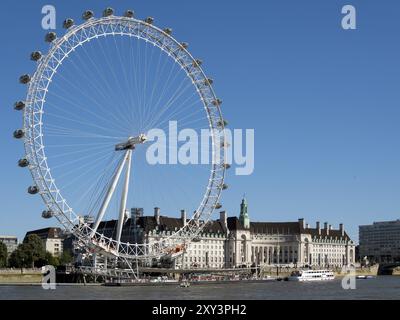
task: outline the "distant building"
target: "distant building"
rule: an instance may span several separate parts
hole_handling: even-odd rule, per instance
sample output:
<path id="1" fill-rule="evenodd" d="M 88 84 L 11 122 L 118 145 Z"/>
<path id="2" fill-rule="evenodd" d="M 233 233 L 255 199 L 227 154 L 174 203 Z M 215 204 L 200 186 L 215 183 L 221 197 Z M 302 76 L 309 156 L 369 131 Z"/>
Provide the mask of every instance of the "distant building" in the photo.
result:
<path id="1" fill-rule="evenodd" d="M 192 241 L 186 251 L 177 261 L 177 266 L 187 268 L 191 267 L 208 268 L 233 268 L 245 266 L 263 265 L 267 266 L 282 265 L 293 266 L 340 267 L 355 263 L 355 245 L 346 232 L 342 223 L 336 231 L 327 222 L 322 229 L 320 223 L 316 222 L 316 227 L 312 228 L 301 219 L 295 222 L 250 222 L 247 203 L 244 198 L 241 203 L 239 217 L 227 217 L 226 211 L 221 212 L 218 220 L 210 221 L 197 238 Z M 184 226 L 187 221 L 186 212 L 182 209 L 180 218 L 161 216 L 159 208 L 155 208 L 153 216 L 143 216 L 143 210 L 135 208 L 131 212 L 131 217 L 124 225 L 121 241 L 133 243 L 151 243 L 171 235 Z M 110 238 L 116 234 L 117 220 L 102 222 L 97 231 Z"/>
<path id="2" fill-rule="evenodd" d="M 50 228 L 46 228 L 27 232 L 25 236 L 25 238 L 30 235 L 35 234 L 42 240 L 45 250 L 49 252 L 54 256 L 59 256 L 62 254 L 63 250 L 63 241 L 65 237 L 65 235 L 61 228 L 48 227 Z"/>
<path id="3" fill-rule="evenodd" d="M 0 235 L 0 242 L 4 243 L 6 245 L 8 254 L 10 254 L 15 250 L 17 249 L 18 245 L 18 240 L 16 236 L 4 236 Z"/>
<path id="4" fill-rule="evenodd" d="M 365 225 L 359 226 L 359 252 L 361 260 L 367 257 L 367 259 L 372 262 L 387 262 L 400 261 L 400 219 L 395 221 L 375 222 L 371 225 Z"/>

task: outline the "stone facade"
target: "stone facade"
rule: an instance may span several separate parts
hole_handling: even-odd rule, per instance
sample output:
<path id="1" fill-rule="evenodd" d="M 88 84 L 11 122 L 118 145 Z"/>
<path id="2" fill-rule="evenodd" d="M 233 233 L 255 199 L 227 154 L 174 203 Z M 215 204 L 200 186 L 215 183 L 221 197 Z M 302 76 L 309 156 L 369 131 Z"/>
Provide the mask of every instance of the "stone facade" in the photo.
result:
<path id="1" fill-rule="evenodd" d="M 301 219 L 295 222 L 251 222 L 246 201 L 244 198 L 241 203 L 239 217 L 227 217 L 226 212 L 221 212 L 218 220 L 210 221 L 197 238 L 190 243 L 185 253 L 176 260 L 175 266 L 179 268 L 235 268 L 239 267 L 284 265 L 296 267 L 310 266 L 317 267 L 339 267 L 355 263 L 355 245 L 346 233 L 342 224 L 335 230 L 326 223 L 322 229 L 318 221 L 313 229 Z M 143 216 L 143 209 L 132 209 L 131 217 L 124 225 L 121 241 L 133 243 L 151 243 L 172 234 L 184 226 L 187 221 L 186 212 L 182 209 L 180 218 L 174 218 L 162 216 L 159 208 L 155 208 L 154 216 Z M 113 220 L 100 223 L 98 231 L 106 236 L 112 237 L 115 232 L 117 221 Z"/>
<path id="2" fill-rule="evenodd" d="M 250 222 L 246 224 L 246 220 L 249 219 L 246 202 L 243 200 L 241 206 L 241 210 L 239 218 L 233 217 L 228 218 L 228 226 L 229 232 L 227 245 L 228 247 L 227 267 L 233 267 L 258 265 L 286 265 L 290 266 L 339 267 L 355 263 L 355 244 L 349 237 L 345 231 L 343 224 L 340 224 L 339 229 L 335 230 L 326 222 L 323 229 L 318 221 L 316 227 L 312 228 L 301 219 L 296 222 Z"/>

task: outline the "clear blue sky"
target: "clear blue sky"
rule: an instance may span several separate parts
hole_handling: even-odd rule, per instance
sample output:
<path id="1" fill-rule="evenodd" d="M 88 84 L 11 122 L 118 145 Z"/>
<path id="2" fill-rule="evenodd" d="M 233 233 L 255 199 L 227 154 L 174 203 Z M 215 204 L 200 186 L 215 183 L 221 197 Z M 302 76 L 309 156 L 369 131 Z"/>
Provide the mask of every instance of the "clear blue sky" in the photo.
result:
<path id="1" fill-rule="evenodd" d="M 138 17 L 154 16 L 157 26 L 171 26 L 177 39 L 189 42 L 191 52 L 205 61 L 205 71 L 215 79 L 215 89 L 224 102 L 223 111 L 232 128 L 254 128 L 256 136 L 255 172 L 250 176 L 234 177 L 232 171 L 228 179 L 230 189 L 223 195 L 223 202 L 230 215 L 237 215 L 241 198 L 245 192 L 248 200 L 250 217 L 254 221 L 289 221 L 303 217 L 312 224 L 327 221 L 336 227 L 342 221 L 352 237 L 357 240 L 359 224 L 399 218 L 400 196 L 399 106 L 400 52 L 399 38 L 400 26 L 400 3 L 394 1 L 358 0 L 311 0 L 192 1 L 52 1 L 2 1 L 0 66 L 1 74 L 1 102 L 0 133 L 1 139 L 0 234 L 15 234 L 22 238 L 27 230 L 47 226 L 51 222 L 41 220 L 40 216 L 43 206 L 40 198 L 29 196 L 25 189 L 32 183 L 28 171 L 17 167 L 16 162 L 23 152 L 21 143 L 12 138 L 12 131 L 21 126 L 21 117 L 12 108 L 13 102 L 24 97 L 25 89 L 16 82 L 21 74 L 34 71 L 28 56 L 33 49 L 45 51 L 46 45 L 43 40 L 45 31 L 41 29 L 41 9 L 44 4 L 53 4 L 57 7 L 58 29 L 65 17 L 74 17 L 78 22 L 84 9 L 90 8 L 99 14 L 108 4 L 121 13 L 128 8 L 134 9 Z M 357 10 L 357 30 L 345 31 L 340 27 L 341 7 L 346 4 L 353 4 Z"/>

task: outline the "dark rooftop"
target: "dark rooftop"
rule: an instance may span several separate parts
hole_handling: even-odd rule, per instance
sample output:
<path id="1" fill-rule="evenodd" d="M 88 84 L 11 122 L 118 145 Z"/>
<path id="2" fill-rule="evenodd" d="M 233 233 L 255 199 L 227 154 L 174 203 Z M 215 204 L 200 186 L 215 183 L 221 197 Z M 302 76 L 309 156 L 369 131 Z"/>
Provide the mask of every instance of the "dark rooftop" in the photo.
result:
<path id="1" fill-rule="evenodd" d="M 300 234 L 300 226 L 299 222 L 250 222 L 250 230 L 252 233 L 273 234 Z M 235 230 L 245 230 L 244 226 L 241 224 L 240 220 L 236 217 L 230 217 L 227 219 L 228 223 L 228 229 L 232 231 Z"/>
<path id="2" fill-rule="evenodd" d="M 324 237 L 333 238 L 338 238 L 338 239 L 342 238 L 342 233 L 340 230 L 330 229 L 329 231 L 329 235 L 327 235 L 327 230 L 323 228 L 321 228 L 321 232 L 319 235 L 318 229 L 314 228 L 306 228 L 308 229 L 304 229 L 304 233 L 312 234 L 310 235 L 313 237 L 317 237 L 326 238 Z M 346 232 L 344 232 L 344 237 L 346 240 L 350 240 L 350 238 Z"/>
<path id="3" fill-rule="evenodd" d="M 346 241 L 351 239 L 345 231 L 343 236 L 340 230 L 329 229 L 329 235 L 327 235 L 327 229 L 321 228 L 320 234 L 317 228 L 303 227 L 303 221 L 297 221 L 295 222 L 250 222 L 250 232 L 256 234 L 274 234 L 287 235 L 292 234 L 296 235 L 305 234 L 309 234 L 314 238 L 323 238 L 327 237 L 331 239 L 340 239 L 344 237 Z M 183 227 L 183 223 L 181 218 L 177 218 L 162 216 L 160 216 L 160 223 L 157 227 L 156 218 L 153 216 L 142 216 L 137 218 L 137 224 L 147 233 L 158 228 L 159 231 L 176 231 Z M 111 236 L 116 233 L 117 220 L 110 220 L 101 222 L 98 229 L 100 233 L 105 233 Z M 219 220 L 214 220 L 209 222 L 203 230 L 206 233 L 225 233 L 223 225 Z M 246 230 L 237 217 L 227 217 L 227 226 L 229 231 L 242 230 Z M 124 229 L 129 228 L 134 225 L 134 221 L 129 218 L 125 224 Z"/>
<path id="4" fill-rule="evenodd" d="M 160 216 L 160 224 L 157 226 L 156 219 L 154 216 L 143 216 L 138 218 L 137 223 L 139 227 L 143 228 L 145 233 L 155 230 L 158 227 L 158 231 L 173 231 L 178 230 L 183 227 L 183 222 L 181 218 L 175 218 L 163 216 Z M 214 221 L 211 221 L 204 227 L 203 232 L 210 233 L 224 233 L 223 226 L 218 219 Z M 108 221 L 102 221 L 97 229 L 100 231 L 104 229 L 116 229 L 117 224 L 117 220 L 112 220 Z M 133 227 L 133 220 L 129 218 L 125 224 L 125 228 L 126 228 L 132 225 Z"/>
<path id="5" fill-rule="evenodd" d="M 311 234 L 312 237 L 331 238 L 342 238 L 342 234 L 340 230 L 335 230 L 333 229 L 329 230 L 329 235 L 327 235 L 327 230 L 322 227 L 320 235 L 317 228 L 303 228 L 302 222 L 298 221 L 296 222 L 250 222 L 250 230 L 252 233 L 265 234 L 279 234 L 283 235 L 288 234 Z M 230 231 L 239 230 L 245 230 L 244 226 L 241 224 L 240 220 L 236 217 L 228 217 L 227 221 L 228 223 L 228 228 Z M 346 240 L 350 240 L 350 238 L 346 232 L 344 232 L 344 237 Z"/>
<path id="6" fill-rule="evenodd" d="M 30 236 L 28 235 L 34 234 L 38 235 L 41 239 L 49 239 L 63 238 L 64 236 L 64 234 L 61 228 L 55 227 L 50 227 L 46 228 L 30 231 L 26 233 L 25 237 Z"/>

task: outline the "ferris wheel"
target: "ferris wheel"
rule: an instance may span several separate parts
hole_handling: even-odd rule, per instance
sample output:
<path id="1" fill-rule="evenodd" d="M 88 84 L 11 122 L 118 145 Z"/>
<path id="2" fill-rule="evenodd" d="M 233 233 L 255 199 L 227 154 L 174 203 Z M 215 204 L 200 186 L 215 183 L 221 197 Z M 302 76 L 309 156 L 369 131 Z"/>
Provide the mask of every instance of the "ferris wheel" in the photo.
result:
<path id="1" fill-rule="evenodd" d="M 28 194 L 40 194 L 46 207 L 42 214 L 43 218 L 56 218 L 65 229 L 76 237 L 81 245 L 106 256 L 136 260 L 162 257 L 178 245 L 189 242 L 198 236 L 211 218 L 213 211 L 222 207 L 220 200 L 221 192 L 228 187 L 224 182 L 225 170 L 230 167 L 225 156 L 227 144 L 225 134 L 226 121 L 222 117 L 221 104 L 212 87 L 213 81 L 204 74 L 201 60 L 193 58 L 186 43 L 176 41 L 170 28 L 161 29 L 155 26 L 151 17 L 141 20 L 135 18 L 133 11 L 129 10 L 122 16 L 114 15 L 113 8 L 107 8 L 99 19 L 89 10 L 83 13 L 83 24 L 76 25 L 71 18 L 64 21 L 65 34 L 60 36 L 51 31 L 44 37 L 50 46 L 47 53 L 33 52 L 29 58 L 37 64 L 34 73 L 21 76 L 19 82 L 28 86 L 26 100 L 15 102 L 15 109 L 23 112 L 23 128 L 14 131 L 14 137 L 24 141 L 25 154 L 18 162 L 19 167 L 28 167 L 35 183 L 28 188 Z M 163 129 L 171 121 L 197 129 L 209 128 L 211 159 L 209 165 L 190 173 L 187 166 L 178 164 L 161 168 L 145 163 L 145 149 L 149 142 L 148 132 L 153 128 Z M 127 212 L 127 201 L 146 201 L 150 203 L 160 201 L 159 196 L 174 203 L 178 202 L 167 193 L 174 187 L 182 188 L 175 192 L 182 198 L 199 198 L 193 214 L 185 224 L 152 242 L 129 243 L 123 241 L 123 229 L 128 217 Z M 116 226 L 112 234 L 104 232 L 108 214 L 115 217 Z M 89 221 L 83 217 L 91 216 L 93 220 Z M 158 186 L 162 191 L 154 191 Z"/>

